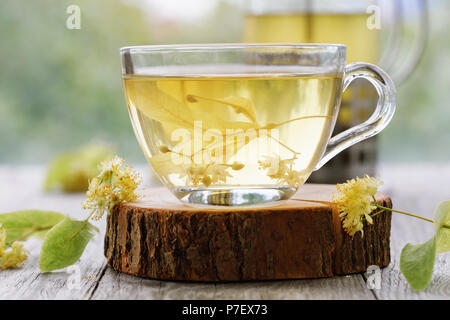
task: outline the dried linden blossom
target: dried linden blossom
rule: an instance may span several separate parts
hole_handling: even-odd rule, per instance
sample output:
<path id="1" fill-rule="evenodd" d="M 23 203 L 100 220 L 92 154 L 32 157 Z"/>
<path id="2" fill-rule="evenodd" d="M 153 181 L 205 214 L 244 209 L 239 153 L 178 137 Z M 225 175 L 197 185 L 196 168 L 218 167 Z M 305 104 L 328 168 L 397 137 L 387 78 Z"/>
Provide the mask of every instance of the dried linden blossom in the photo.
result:
<path id="1" fill-rule="evenodd" d="M 267 176 L 273 179 L 275 179 L 279 182 L 288 184 L 289 186 L 296 187 L 301 183 L 304 175 L 304 172 L 293 169 L 293 166 L 295 158 L 282 160 L 278 155 L 273 156 L 266 156 L 264 160 L 258 161 L 260 169 L 264 169 L 267 170 Z"/>
<path id="2" fill-rule="evenodd" d="M 336 206 L 340 213 L 340 216 L 344 230 L 351 236 L 360 231 L 363 237 L 363 219 L 365 218 L 370 225 L 374 222 L 371 216 L 370 217 L 371 212 L 377 208 L 373 203 L 373 198 L 382 182 L 378 179 L 365 175 L 364 178 L 357 177 L 342 184 L 336 184 L 337 193 L 333 195 L 332 201 Z"/>
<path id="3" fill-rule="evenodd" d="M 212 184 L 222 182 L 226 182 L 228 177 L 233 177 L 227 170 L 230 168 L 235 171 L 241 170 L 245 165 L 239 162 L 234 162 L 231 164 L 227 164 L 211 162 L 206 164 L 196 164 L 190 159 L 192 163 L 188 166 L 183 168 L 183 172 L 179 174 L 180 179 L 186 178 L 186 184 L 191 185 L 196 187 L 201 184 L 205 185 L 207 187 Z M 157 148 L 163 153 L 174 152 L 166 145 L 162 145 Z"/>
<path id="4" fill-rule="evenodd" d="M 202 184 L 208 187 L 210 185 L 216 183 L 222 182 L 226 182 L 227 178 L 232 176 L 227 170 L 230 168 L 235 171 L 241 170 L 245 165 L 236 162 L 230 165 L 226 164 L 218 164 L 213 162 L 205 165 L 192 164 L 187 167 L 183 174 L 180 175 L 180 179 L 186 177 L 186 183 L 195 186 Z"/>
<path id="5" fill-rule="evenodd" d="M 86 199 L 82 205 L 83 209 L 91 209 L 92 220 L 97 220 L 101 218 L 105 212 L 109 212 L 116 204 L 123 202 L 133 202 L 139 199 L 142 196 L 136 193 L 136 189 L 142 181 L 142 179 L 138 173 L 130 166 L 124 166 L 124 160 L 117 156 L 110 160 L 102 162 L 100 166 L 101 173 L 95 178 L 90 181 L 88 190 L 86 194 Z"/>
<path id="6" fill-rule="evenodd" d="M 25 261 L 29 257 L 29 252 L 24 248 L 22 243 L 15 241 L 9 249 L 5 249 L 6 247 L 6 230 L 0 226 L 0 267 L 2 270 L 10 268 L 17 268 L 22 267 Z"/>

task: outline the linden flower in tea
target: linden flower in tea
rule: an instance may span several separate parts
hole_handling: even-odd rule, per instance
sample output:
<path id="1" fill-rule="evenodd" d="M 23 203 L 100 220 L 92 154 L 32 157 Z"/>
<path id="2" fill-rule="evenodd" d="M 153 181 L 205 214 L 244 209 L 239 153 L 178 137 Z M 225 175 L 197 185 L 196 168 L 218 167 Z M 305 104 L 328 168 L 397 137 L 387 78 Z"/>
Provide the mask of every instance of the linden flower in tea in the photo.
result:
<path id="1" fill-rule="evenodd" d="M 215 183 L 222 182 L 226 182 L 228 177 L 232 177 L 228 170 L 230 168 L 235 171 L 241 170 L 245 165 L 241 163 L 237 162 L 233 162 L 231 165 L 227 164 L 220 164 L 210 160 L 211 162 L 201 165 L 195 164 L 191 156 L 186 156 L 182 154 L 178 154 L 185 157 L 190 163 L 188 166 L 180 165 L 181 172 L 179 174 L 179 178 L 186 178 L 187 185 L 197 186 L 201 184 L 208 186 Z M 158 148 L 163 153 L 169 153 L 173 152 L 167 145 L 163 145 Z"/>
<path id="2" fill-rule="evenodd" d="M 211 183 L 226 182 L 227 177 L 232 177 L 227 171 L 228 167 L 218 164 L 212 163 L 204 166 L 193 164 L 188 167 L 184 173 L 180 175 L 180 179 L 181 178 L 187 177 L 187 183 L 194 186 L 198 186 L 201 183 L 208 187 Z"/>
<path id="3" fill-rule="evenodd" d="M 276 180 L 280 183 L 283 183 L 296 187 L 304 182 L 305 171 L 300 171 L 294 170 L 294 162 L 296 158 L 282 160 L 278 155 L 273 156 L 265 157 L 265 160 L 259 161 L 259 168 L 267 170 L 267 175 L 271 178 Z"/>

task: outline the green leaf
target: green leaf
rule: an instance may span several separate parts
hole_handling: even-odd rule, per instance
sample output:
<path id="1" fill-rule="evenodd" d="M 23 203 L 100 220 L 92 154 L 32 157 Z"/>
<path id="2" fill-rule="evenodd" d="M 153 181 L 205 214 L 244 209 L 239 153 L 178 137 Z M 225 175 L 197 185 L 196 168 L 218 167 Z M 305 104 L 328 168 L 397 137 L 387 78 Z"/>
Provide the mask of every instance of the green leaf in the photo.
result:
<path id="1" fill-rule="evenodd" d="M 98 229 L 87 221 L 76 221 L 67 217 L 51 229 L 46 235 L 41 250 L 39 261 L 39 267 L 42 271 L 47 272 L 64 268 L 73 264 L 80 258 L 86 246 Z"/>
<path id="2" fill-rule="evenodd" d="M 7 230 L 7 242 L 12 242 L 18 240 L 26 240 L 29 236 L 34 235 L 38 232 L 45 232 L 64 219 L 64 215 L 58 212 L 37 210 L 24 210 L 8 213 L 0 214 L 0 225 Z"/>
<path id="3" fill-rule="evenodd" d="M 34 233 L 33 232 L 33 237 L 40 240 L 44 240 L 46 233 L 47 235 L 48 230 L 44 230 L 42 231 L 38 231 Z"/>
<path id="4" fill-rule="evenodd" d="M 400 258 L 400 269 L 408 282 L 413 289 L 419 291 L 426 288 L 431 280 L 436 254 L 436 236 L 434 236 L 429 240 L 422 244 L 417 245 L 407 244 L 402 250 Z"/>
<path id="5" fill-rule="evenodd" d="M 63 153 L 54 158 L 49 168 L 44 186 L 45 191 L 50 191 L 60 189 L 65 192 L 82 192 L 88 190 L 89 180 L 95 177 L 98 173 L 98 164 L 102 161 L 109 159 L 114 156 L 114 149 L 102 143 L 92 143 L 75 150 L 66 152 Z"/>
<path id="6" fill-rule="evenodd" d="M 435 225 L 437 237 L 437 252 L 440 253 L 450 251 L 450 201 L 445 201 L 440 204 L 436 210 L 435 215 Z"/>

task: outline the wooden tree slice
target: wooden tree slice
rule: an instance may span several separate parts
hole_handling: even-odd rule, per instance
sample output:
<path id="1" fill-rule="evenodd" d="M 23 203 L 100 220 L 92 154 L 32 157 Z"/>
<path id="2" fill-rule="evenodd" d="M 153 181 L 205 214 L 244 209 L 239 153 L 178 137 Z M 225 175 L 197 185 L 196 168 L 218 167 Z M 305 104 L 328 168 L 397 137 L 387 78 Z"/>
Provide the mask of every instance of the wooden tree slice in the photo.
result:
<path id="1" fill-rule="evenodd" d="M 146 198 L 136 203 L 127 203 L 116 206 L 108 217 L 105 241 L 105 254 L 109 266 L 118 271 L 147 278 L 173 280 L 204 281 L 233 281 L 330 277 L 336 275 L 365 272 L 370 265 L 387 266 L 390 261 L 390 240 L 391 212 L 384 212 L 374 217 L 374 224 L 364 226 L 364 238 L 358 233 L 352 238 L 343 232 L 338 213 L 328 205 L 291 200 L 285 201 L 276 206 L 253 208 L 197 208 L 183 205 L 164 188 L 147 189 Z M 307 184 L 301 187 L 293 199 L 330 200 L 334 187 L 330 185 L 319 185 Z M 376 198 L 379 204 L 392 208 L 391 200 L 387 195 L 377 194 Z"/>

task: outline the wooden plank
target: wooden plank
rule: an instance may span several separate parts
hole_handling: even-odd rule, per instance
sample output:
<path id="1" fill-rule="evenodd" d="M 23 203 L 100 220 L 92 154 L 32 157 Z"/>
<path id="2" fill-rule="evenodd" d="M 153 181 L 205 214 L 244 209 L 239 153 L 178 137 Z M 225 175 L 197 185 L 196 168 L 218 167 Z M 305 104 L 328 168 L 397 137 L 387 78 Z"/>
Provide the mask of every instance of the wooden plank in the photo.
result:
<path id="1" fill-rule="evenodd" d="M 432 281 L 426 291 L 416 292 L 410 288 L 400 271 L 399 264 L 401 249 L 408 243 L 421 243 L 429 239 L 434 233 L 432 224 L 424 221 L 398 214 L 393 214 L 391 235 L 391 264 L 381 272 L 381 290 L 372 290 L 378 299 L 450 299 L 450 254 L 440 254 L 436 260 Z M 395 165 L 383 166 L 379 169 L 381 178 L 386 182 L 382 190 L 391 195 L 395 209 L 406 211 L 431 219 L 435 209 L 440 202 L 450 199 L 450 194 L 447 186 L 450 179 L 450 166 L 436 165 Z"/>
<path id="2" fill-rule="evenodd" d="M 45 273 L 41 273 L 38 267 L 38 263 L 41 241 L 35 239 L 31 239 L 25 242 L 25 246 L 31 254 L 24 267 L 16 270 L 6 270 L 0 271 L 0 299 L 88 299 L 96 288 L 98 282 L 106 267 L 106 262 L 103 256 L 103 241 L 105 225 L 105 221 L 100 221 L 95 224 L 101 229 L 101 233 L 95 236 L 77 264 L 80 272 L 80 289 L 70 289 L 67 282 L 70 276 L 75 275 L 64 271 Z M 41 167 L 28 167 L 20 169 L 7 167 L 0 167 L 0 192 L 7 200 L 0 203 L 0 212 L 6 212 L 24 209 L 34 209 L 53 210 L 65 213 L 75 218 L 82 219 L 85 215 L 81 210 L 81 203 L 84 198 L 84 194 L 49 194 L 41 192 L 44 173 Z"/>
<path id="3" fill-rule="evenodd" d="M 118 273 L 104 267 L 102 235 L 98 235 L 81 258 L 79 263 L 82 277 L 81 290 L 68 290 L 67 285 L 68 274 L 64 271 L 42 275 L 37 266 L 40 242 L 35 240 L 27 241 L 26 247 L 33 253 L 23 269 L 0 271 L 0 299 L 64 299 L 176 299 L 351 299 L 372 299 L 376 297 L 380 299 L 450 299 L 450 288 L 449 255 L 440 255 L 436 264 L 432 283 L 427 290 L 417 293 L 410 289 L 399 270 L 398 261 L 401 249 L 407 242 L 418 243 L 426 240 L 434 233 L 431 224 L 406 217 L 393 214 L 391 256 L 392 262 L 389 267 L 382 270 L 381 290 L 368 290 L 361 275 L 312 280 L 306 280 L 212 284 L 165 282 L 143 279 Z M 447 186 L 450 179 L 450 166 L 410 165 L 382 166 L 379 174 L 385 183 L 382 191 L 391 195 L 395 208 L 410 211 L 431 218 L 434 210 L 439 202 L 450 198 Z M 80 205 L 84 195 L 45 194 L 40 191 L 44 174 L 42 167 L 16 167 L 0 166 L 0 212 L 31 208 L 56 210 L 65 212 L 75 216 L 80 213 Z M 100 221 L 100 226 L 104 227 L 104 221 Z"/>
<path id="4" fill-rule="evenodd" d="M 98 286 L 90 298 L 96 300 L 100 299 L 101 300 L 132 300 L 147 299 L 151 300 L 156 299 L 161 299 L 160 291 L 161 282 L 152 280 L 144 279 L 116 272 L 108 268 L 106 268 L 104 275 L 98 283 Z"/>
<path id="5" fill-rule="evenodd" d="M 334 299 L 359 299 L 366 300 L 375 299 L 373 293 L 368 289 L 361 275 L 357 275 L 337 277 L 327 279 L 307 280 L 268 281 L 260 282 L 227 283 L 215 284 L 149 280 L 116 272 L 108 268 L 105 273 L 91 299 L 127 299 L 132 300 L 149 299 L 181 299 L 185 300 L 208 299 L 224 300 L 229 299 Z"/>
<path id="6" fill-rule="evenodd" d="M 199 283 L 179 282 L 161 281 L 146 279 L 117 272 L 108 268 L 104 276 L 101 280 L 97 289 L 91 299 L 122 299 L 126 300 L 181 299 L 214 299 L 215 284 Z"/>
<path id="7" fill-rule="evenodd" d="M 432 236 L 433 232 L 433 227 L 425 222 L 415 221 L 411 221 L 411 218 L 397 216 L 393 218 L 393 249 L 391 252 L 391 263 L 389 267 L 382 270 L 381 277 L 381 286 L 380 290 L 373 290 L 378 299 L 387 299 L 391 300 L 396 299 L 450 299 L 450 272 L 448 254 L 438 256 L 433 274 L 432 281 L 427 289 L 421 292 L 417 292 L 411 289 L 400 271 L 399 262 L 401 250 L 406 243 L 422 243 Z"/>
<path id="8" fill-rule="evenodd" d="M 371 291 L 367 288 L 362 276 L 358 274 L 349 276 L 337 276 L 332 278 L 307 280 L 293 280 L 266 282 L 239 283 L 225 284 L 217 284 L 214 299 L 245 299 L 290 300 L 308 300 L 321 299 L 338 300 L 345 299 L 372 300 L 376 298 Z"/>
<path id="9" fill-rule="evenodd" d="M 60 271 L 48 273 L 41 273 L 38 267 L 38 256 L 41 244 L 36 240 L 27 241 L 26 246 L 32 252 L 23 269 L 11 270 L 5 270 L 0 272 L 0 299 L 59 299 L 89 299 L 97 286 L 98 281 L 102 275 L 106 266 L 105 261 L 102 257 L 101 253 L 102 249 L 97 243 L 102 240 L 97 235 L 95 241 L 89 245 L 82 257 L 76 265 L 79 269 L 79 273 L 70 273 L 67 271 Z M 80 288 L 71 288 L 68 284 L 69 278 L 79 276 L 80 282 Z"/>

